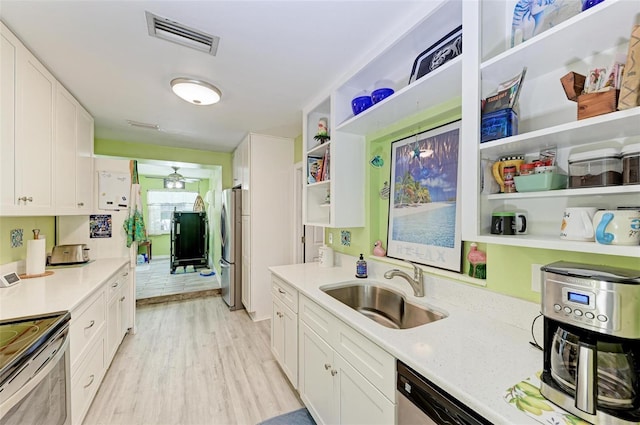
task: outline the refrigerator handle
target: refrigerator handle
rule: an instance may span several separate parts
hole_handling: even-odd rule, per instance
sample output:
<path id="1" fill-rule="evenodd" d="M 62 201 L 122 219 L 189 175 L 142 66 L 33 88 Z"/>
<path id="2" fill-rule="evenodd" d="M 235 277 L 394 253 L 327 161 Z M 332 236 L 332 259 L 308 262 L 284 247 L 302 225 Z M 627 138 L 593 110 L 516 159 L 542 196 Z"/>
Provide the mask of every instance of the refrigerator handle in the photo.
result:
<path id="1" fill-rule="evenodd" d="M 225 261 L 223 261 L 222 259 L 219 261 L 221 268 L 230 268 L 230 264 Z"/>

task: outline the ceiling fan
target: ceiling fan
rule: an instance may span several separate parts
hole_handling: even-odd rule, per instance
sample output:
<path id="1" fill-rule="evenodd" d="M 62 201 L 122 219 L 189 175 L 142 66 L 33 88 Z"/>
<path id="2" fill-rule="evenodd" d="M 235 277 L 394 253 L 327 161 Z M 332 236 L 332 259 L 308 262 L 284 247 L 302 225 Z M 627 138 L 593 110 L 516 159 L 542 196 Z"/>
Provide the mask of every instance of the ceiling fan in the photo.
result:
<path id="1" fill-rule="evenodd" d="M 199 182 L 201 179 L 193 178 L 185 178 L 182 174 L 178 173 L 179 167 L 175 166 L 172 166 L 173 172 L 165 177 L 159 176 L 147 176 L 148 178 L 163 179 L 165 183 L 165 188 L 176 189 L 183 189 L 186 182 Z"/>

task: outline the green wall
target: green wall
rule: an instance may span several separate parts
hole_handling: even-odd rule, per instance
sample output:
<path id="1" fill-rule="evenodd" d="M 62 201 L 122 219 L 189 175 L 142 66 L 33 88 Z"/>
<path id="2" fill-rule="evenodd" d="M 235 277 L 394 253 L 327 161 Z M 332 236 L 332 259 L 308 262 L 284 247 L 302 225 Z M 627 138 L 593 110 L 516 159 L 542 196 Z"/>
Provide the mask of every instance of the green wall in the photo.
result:
<path id="1" fill-rule="evenodd" d="M 55 221 L 54 217 L 0 217 L 0 264 L 4 264 L 25 259 L 26 257 L 26 250 L 27 240 L 33 239 L 32 229 L 40 229 L 40 235 L 45 237 L 46 241 L 46 249 L 49 254 L 54 246 L 55 226 Z M 23 242 L 22 246 L 14 248 L 11 245 L 11 231 L 15 229 L 23 229 Z"/>
<path id="2" fill-rule="evenodd" d="M 96 155 L 108 156 L 131 159 L 142 159 L 183 162 L 196 164 L 211 165 L 217 165 L 222 167 L 222 182 L 223 188 L 229 188 L 233 186 L 232 165 L 232 153 L 207 151 L 203 150 L 181 148 L 175 147 L 160 146 L 103 139 L 95 139 L 94 150 Z"/>
<path id="3" fill-rule="evenodd" d="M 439 106 L 422 112 L 382 130 L 367 136 L 365 186 L 365 226 L 360 228 L 334 229 L 325 229 L 325 241 L 329 242 L 329 233 L 334 241 L 331 245 L 335 251 L 354 256 L 364 253 L 365 257 L 372 254 L 374 243 L 380 239 L 386 249 L 389 200 L 381 199 L 379 193 L 385 181 L 390 181 L 391 149 L 392 142 L 456 120 L 461 118 L 460 99 L 456 99 Z M 639 269 L 640 260 L 636 258 L 518 247 L 488 244 L 478 244 L 478 249 L 487 252 L 487 274 L 486 289 L 535 302 L 540 302 L 540 294 L 531 290 L 531 264 L 542 265 L 561 260 Z M 471 241 L 464 241 L 463 262 L 463 272 L 468 271 L 469 264 L 465 257 L 469 251 Z M 341 245 L 341 230 L 351 231 L 351 246 Z M 377 154 L 385 161 L 381 168 L 375 168 L 368 163 Z M 429 272 L 448 277 L 459 275 L 446 271 L 430 268 Z M 466 283 L 474 280 L 466 278 L 459 279 Z"/>

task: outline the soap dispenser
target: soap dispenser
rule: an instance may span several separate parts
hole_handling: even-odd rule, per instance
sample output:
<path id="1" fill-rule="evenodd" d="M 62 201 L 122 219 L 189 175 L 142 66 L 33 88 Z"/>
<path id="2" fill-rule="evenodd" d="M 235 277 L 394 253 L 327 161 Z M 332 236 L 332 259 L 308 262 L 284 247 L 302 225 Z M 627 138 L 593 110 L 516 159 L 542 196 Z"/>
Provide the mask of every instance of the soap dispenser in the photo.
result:
<path id="1" fill-rule="evenodd" d="M 362 252 L 356 264 L 356 275 L 354 275 L 358 278 L 366 278 L 368 277 L 367 272 L 367 262 L 364 260 Z"/>

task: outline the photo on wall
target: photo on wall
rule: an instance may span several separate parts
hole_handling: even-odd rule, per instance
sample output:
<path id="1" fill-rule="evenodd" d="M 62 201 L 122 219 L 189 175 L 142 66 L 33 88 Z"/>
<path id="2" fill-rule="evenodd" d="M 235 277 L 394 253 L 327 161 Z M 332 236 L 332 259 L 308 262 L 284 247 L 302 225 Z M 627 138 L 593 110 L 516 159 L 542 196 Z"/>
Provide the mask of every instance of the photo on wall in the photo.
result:
<path id="1" fill-rule="evenodd" d="M 457 201 L 460 193 L 459 162 L 460 120 L 446 125 L 410 136 L 392 143 L 391 179 L 392 183 L 390 196 L 387 256 L 422 264 L 459 272 L 461 268 L 462 247 L 460 221 L 461 212 Z"/>

